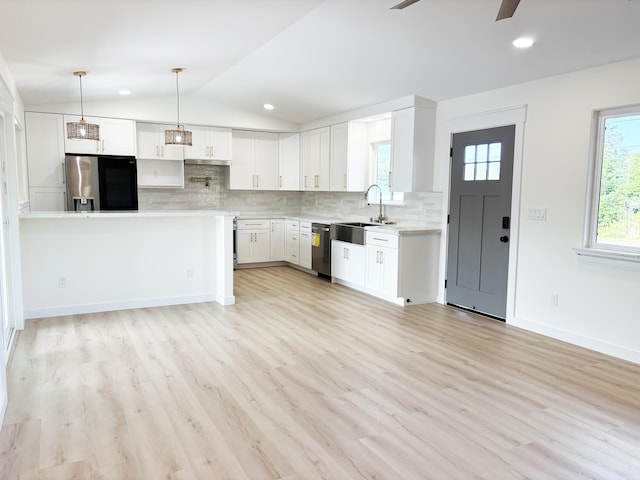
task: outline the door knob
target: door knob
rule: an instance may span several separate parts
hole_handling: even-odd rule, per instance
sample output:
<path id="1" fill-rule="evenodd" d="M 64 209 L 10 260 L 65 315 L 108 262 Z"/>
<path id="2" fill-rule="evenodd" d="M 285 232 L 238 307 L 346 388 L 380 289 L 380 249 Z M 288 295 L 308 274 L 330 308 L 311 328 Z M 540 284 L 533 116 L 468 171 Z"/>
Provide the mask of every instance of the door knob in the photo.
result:
<path id="1" fill-rule="evenodd" d="M 507 236 L 501 236 L 499 240 L 503 243 L 507 243 L 509 241 L 509 237 Z"/>

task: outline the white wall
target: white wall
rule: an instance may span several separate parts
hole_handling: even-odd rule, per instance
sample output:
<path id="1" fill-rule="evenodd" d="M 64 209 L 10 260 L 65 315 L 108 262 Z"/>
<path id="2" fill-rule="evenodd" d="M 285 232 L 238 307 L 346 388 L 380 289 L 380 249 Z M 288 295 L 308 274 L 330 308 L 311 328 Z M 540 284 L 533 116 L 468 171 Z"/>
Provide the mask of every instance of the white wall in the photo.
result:
<path id="1" fill-rule="evenodd" d="M 233 303 L 232 266 L 232 216 L 209 216 L 205 214 L 183 215 L 96 215 L 90 216 L 52 216 L 22 218 L 20 222 L 23 261 L 24 305 L 26 318 L 34 318 L 163 305 L 181 304 L 216 300 L 222 303 Z M 228 223 L 219 223 L 220 217 Z"/>
<path id="2" fill-rule="evenodd" d="M 640 271 L 591 265 L 577 256 L 573 249 L 582 246 L 587 195 L 593 112 L 598 109 L 640 103 L 640 58 L 628 61 L 585 70 L 439 103 L 437 110 L 435 189 L 447 191 L 450 141 L 447 123 L 451 118 L 523 105 L 527 107 L 524 136 L 520 209 L 519 242 L 518 247 L 515 304 L 515 316 L 510 323 L 640 363 Z M 528 208 L 548 208 L 547 221 L 526 220 Z M 551 307 L 551 296 L 554 292 L 559 295 L 557 307 Z"/>

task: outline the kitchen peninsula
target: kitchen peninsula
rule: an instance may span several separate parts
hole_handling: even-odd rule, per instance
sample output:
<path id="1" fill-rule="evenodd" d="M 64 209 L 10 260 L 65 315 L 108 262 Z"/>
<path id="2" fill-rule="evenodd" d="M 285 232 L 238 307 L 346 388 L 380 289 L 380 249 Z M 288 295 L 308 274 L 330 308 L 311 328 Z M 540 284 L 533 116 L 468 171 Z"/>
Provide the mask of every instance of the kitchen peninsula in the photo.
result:
<path id="1" fill-rule="evenodd" d="M 223 305 L 235 304 L 233 289 L 233 214 L 228 212 L 197 210 L 176 211 L 84 212 L 42 212 L 22 214 L 20 218 L 21 247 L 25 319 L 125 309 L 213 301 Z"/>

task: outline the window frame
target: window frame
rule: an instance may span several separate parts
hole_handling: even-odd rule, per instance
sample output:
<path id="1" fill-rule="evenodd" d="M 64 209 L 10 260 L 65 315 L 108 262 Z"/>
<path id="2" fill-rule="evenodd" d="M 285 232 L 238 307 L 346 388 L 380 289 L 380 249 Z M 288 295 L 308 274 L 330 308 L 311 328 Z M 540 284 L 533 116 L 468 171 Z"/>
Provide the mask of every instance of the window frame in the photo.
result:
<path id="1" fill-rule="evenodd" d="M 640 104 L 622 107 L 610 108 L 594 111 L 592 134 L 593 141 L 590 155 L 591 159 L 589 174 L 589 182 L 583 247 L 575 249 L 578 255 L 588 257 L 593 261 L 610 265 L 622 266 L 627 268 L 640 269 L 640 246 L 630 246 L 599 242 L 597 237 L 598 229 L 598 221 L 600 206 L 600 196 L 604 157 L 605 123 L 608 119 L 634 115 L 640 115 Z"/>
<path id="2" fill-rule="evenodd" d="M 374 184 L 378 184 L 378 178 L 377 174 L 378 170 L 378 150 L 380 146 L 389 145 L 390 150 L 392 148 L 391 139 L 387 140 L 383 140 L 371 143 L 371 177 Z M 399 206 L 404 206 L 404 192 L 390 192 L 390 197 L 382 196 L 382 205 Z M 368 199 L 368 205 L 379 204 L 380 191 L 377 189 L 371 189 Z"/>

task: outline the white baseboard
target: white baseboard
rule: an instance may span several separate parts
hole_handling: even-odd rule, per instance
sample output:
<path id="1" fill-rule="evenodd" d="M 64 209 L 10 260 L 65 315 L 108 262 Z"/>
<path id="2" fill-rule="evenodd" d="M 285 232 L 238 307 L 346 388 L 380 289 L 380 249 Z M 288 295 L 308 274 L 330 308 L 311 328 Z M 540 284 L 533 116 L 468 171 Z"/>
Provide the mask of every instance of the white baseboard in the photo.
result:
<path id="1" fill-rule="evenodd" d="M 193 295 L 192 296 L 170 297 L 166 297 L 134 300 L 121 302 L 113 302 L 79 305 L 74 305 L 46 308 L 28 309 L 24 309 L 25 319 L 31 319 L 82 314 L 132 309 L 198 303 L 217 301 L 216 295 Z"/>
<path id="2" fill-rule="evenodd" d="M 640 364 L 640 351 L 634 350 L 624 347 L 563 330 L 539 323 L 518 318 L 514 318 L 507 321 L 508 324 L 514 326 L 550 337 L 592 350 L 635 363 Z"/>
<path id="3" fill-rule="evenodd" d="M 216 302 L 223 306 L 236 304 L 235 303 L 235 297 L 234 295 L 230 295 L 226 296 L 217 295 L 216 298 Z"/>

